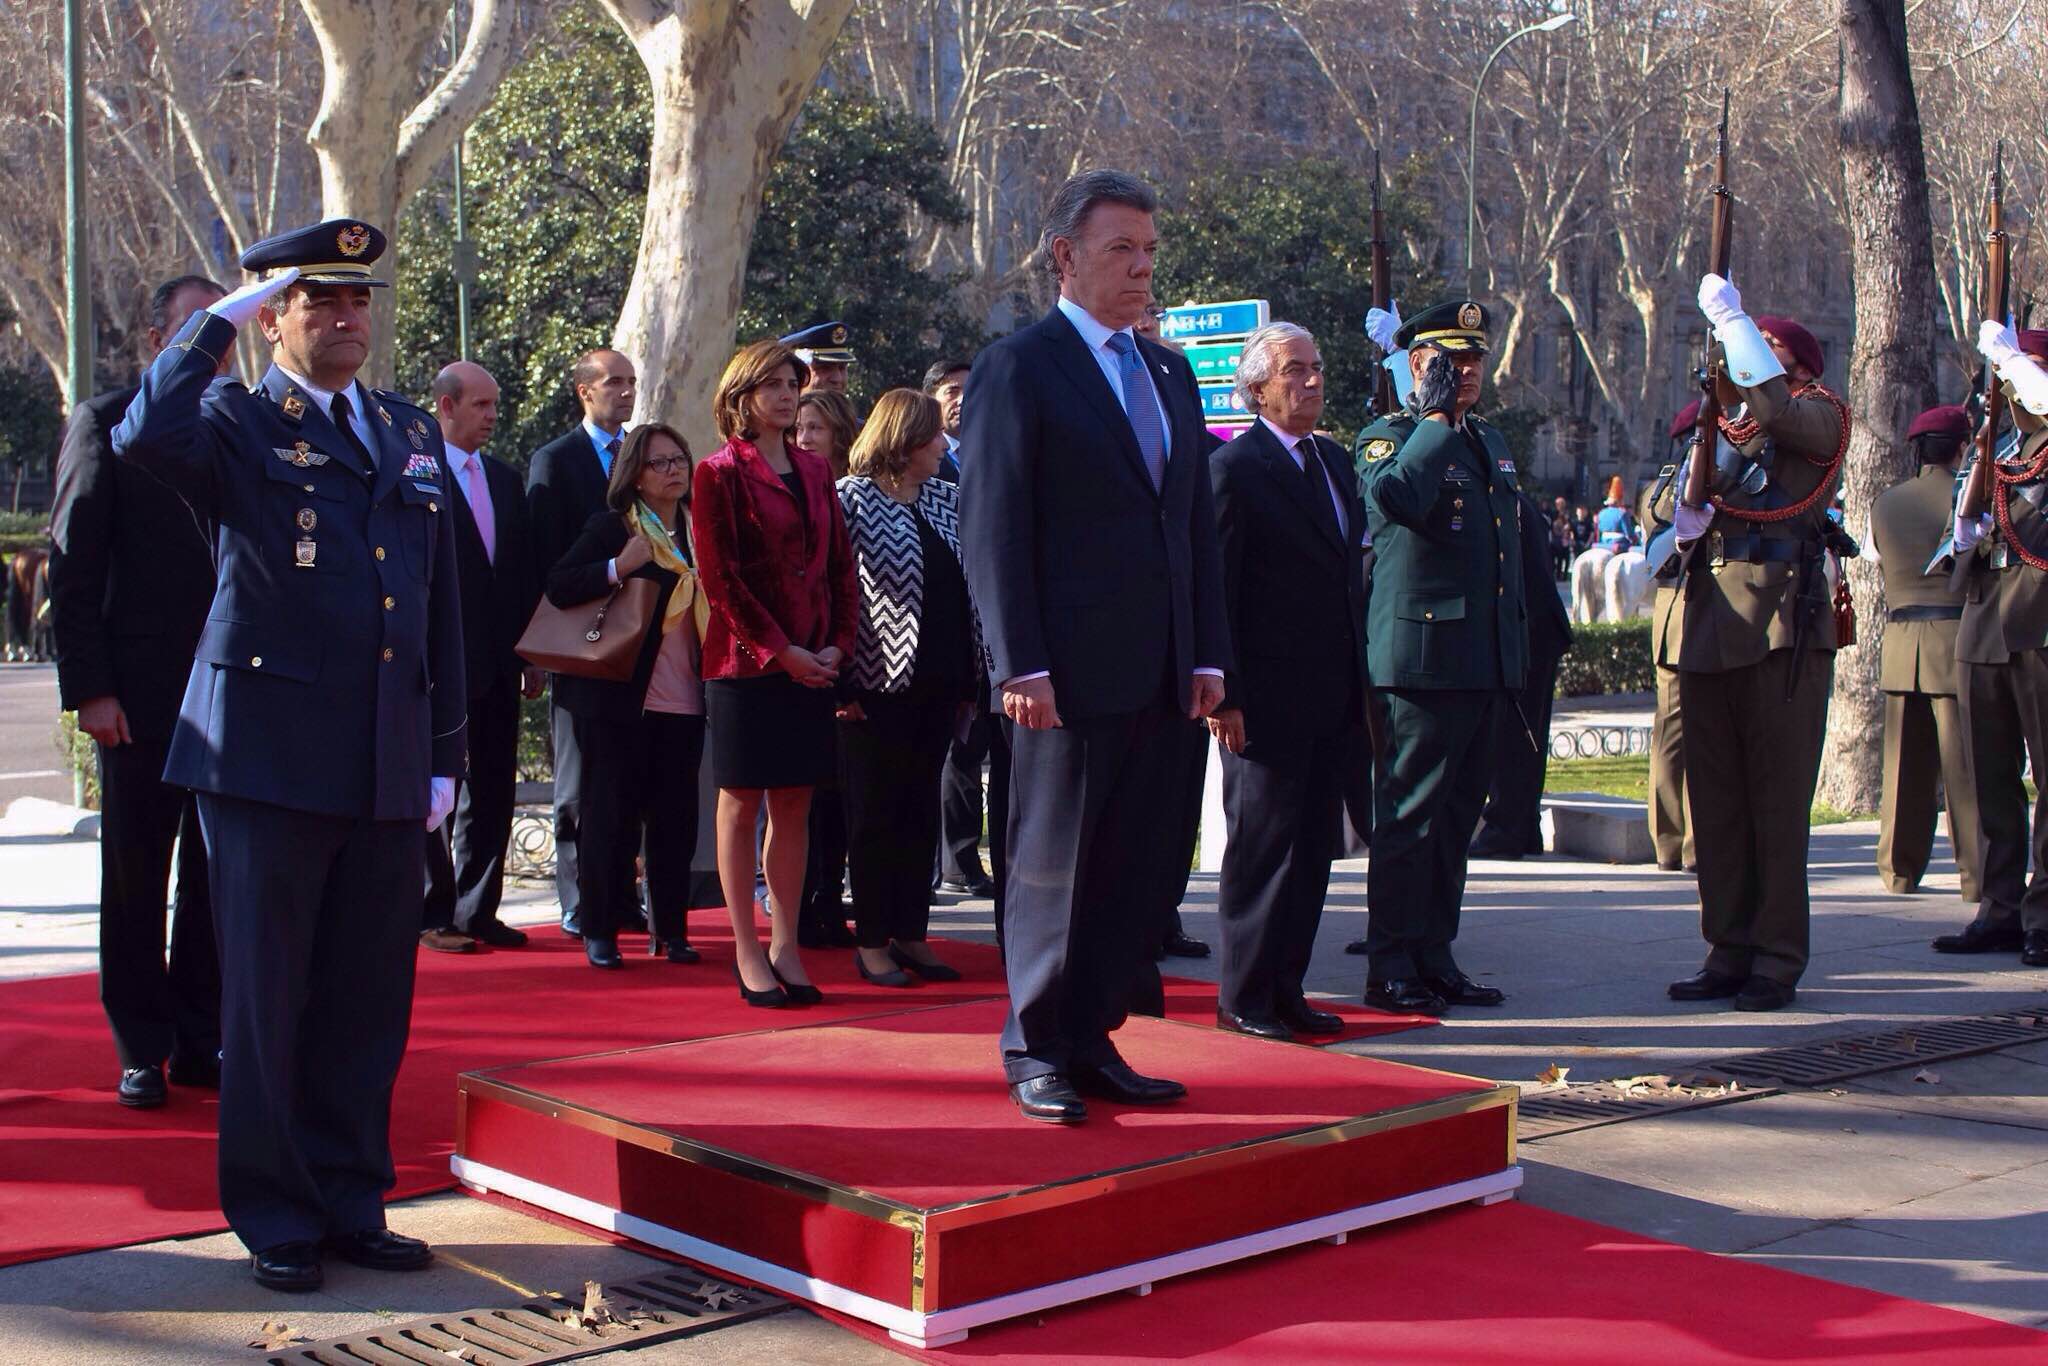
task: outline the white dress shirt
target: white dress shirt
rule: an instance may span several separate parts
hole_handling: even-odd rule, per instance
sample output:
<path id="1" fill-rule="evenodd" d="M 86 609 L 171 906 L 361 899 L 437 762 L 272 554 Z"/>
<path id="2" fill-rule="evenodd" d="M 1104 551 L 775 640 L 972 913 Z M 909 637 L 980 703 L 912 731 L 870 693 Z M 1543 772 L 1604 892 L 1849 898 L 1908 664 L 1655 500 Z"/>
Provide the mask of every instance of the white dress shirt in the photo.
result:
<path id="1" fill-rule="evenodd" d="M 1281 429 L 1269 419 L 1261 415 L 1258 419 L 1281 444 L 1298 470 L 1305 470 L 1304 458 L 1298 447 L 1300 441 L 1313 439 L 1308 436 L 1295 436 Z M 1323 482 L 1328 489 L 1341 536 L 1349 527 L 1349 519 L 1342 495 L 1325 465 L 1322 470 L 1324 477 Z"/>
<path id="2" fill-rule="evenodd" d="M 374 464 L 379 458 L 379 449 L 373 429 L 369 424 L 370 396 L 360 383 L 352 380 L 350 386 L 350 425 Z M 277 368 L 295 385 L 331 420 L 333 403 L 337 392 L 319 387 L 304 377 L 279 364 Z"/>
<path id="3" fill-rule="evenodd" d="M 457 489 L 468 506 L 484 547 L 487 561 L 495 563 L 495 517 L 488 487 L 488 477 L 479 455 L 462 449 L 444 440 L 447 461 Z"/>

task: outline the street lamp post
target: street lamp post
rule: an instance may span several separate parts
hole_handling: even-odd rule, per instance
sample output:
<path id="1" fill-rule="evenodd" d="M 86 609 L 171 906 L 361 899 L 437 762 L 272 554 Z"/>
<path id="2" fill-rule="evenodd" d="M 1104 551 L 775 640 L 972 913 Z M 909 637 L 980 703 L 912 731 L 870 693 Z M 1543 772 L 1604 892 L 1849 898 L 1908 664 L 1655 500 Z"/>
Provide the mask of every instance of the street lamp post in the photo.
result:
<path id="1" fill-rule="evenodd" d="M 1565 12 L 1513 32 L 1496 46 L 1483 64 L 1472 94 L 1468 140 L 1467 177 L 1468 186 L 1467 213 L 1466 261 L 1467 292 L 1469 297 L 1475 287 L 1476 189 L 1475 177 L 1477 125 L 1480 96 L 1484 81 L 1492 66 L 1506 48 L 1515 41 L 1531 33 L 1556 31 L 1574 22 L 1577 16 L 1571 12 Z"/>

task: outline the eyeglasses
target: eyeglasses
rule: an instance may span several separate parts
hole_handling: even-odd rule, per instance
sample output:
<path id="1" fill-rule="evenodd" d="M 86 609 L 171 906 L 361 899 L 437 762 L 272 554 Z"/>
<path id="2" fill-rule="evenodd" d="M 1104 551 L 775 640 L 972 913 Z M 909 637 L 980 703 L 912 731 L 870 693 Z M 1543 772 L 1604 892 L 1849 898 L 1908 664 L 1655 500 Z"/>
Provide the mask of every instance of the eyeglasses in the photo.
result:
<path id="1" fill-rule="evenodd" d="M 667 473 L 679 469 L 686 468 L 689 462 L 688 457 L 679 455 L 662 455 L 648 458 L 645 463 L 647 468 L 658 473 Z"/>

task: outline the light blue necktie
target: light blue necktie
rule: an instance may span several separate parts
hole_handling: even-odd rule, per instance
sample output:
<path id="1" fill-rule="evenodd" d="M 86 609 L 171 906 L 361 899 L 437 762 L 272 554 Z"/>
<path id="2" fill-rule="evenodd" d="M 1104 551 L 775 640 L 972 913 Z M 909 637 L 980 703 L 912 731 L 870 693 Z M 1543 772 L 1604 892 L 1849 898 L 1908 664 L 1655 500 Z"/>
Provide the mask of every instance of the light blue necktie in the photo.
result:
<path id="1" fill-rule="evenodd" d="M 1145 466 L 1156 490 L 1162 486 L 1165 468 L 1165 442 L 1160 412 L 1155 402 L 1143 362 L 1130 335 L 1119 332 L 1111 335 L 1106 343 L 1117 353 L 1124 396 L 1124 406 L 1138 443 Z"/>

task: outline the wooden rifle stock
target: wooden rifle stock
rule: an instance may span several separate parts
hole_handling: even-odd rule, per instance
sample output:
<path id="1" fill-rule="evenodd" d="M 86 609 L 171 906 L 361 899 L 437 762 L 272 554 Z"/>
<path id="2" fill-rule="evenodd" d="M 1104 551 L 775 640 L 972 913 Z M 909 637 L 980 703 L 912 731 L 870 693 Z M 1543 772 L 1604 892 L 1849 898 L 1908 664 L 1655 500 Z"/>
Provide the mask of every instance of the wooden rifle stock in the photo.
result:
<path id="1" fill-rule="evenodd" d="M 1371 285 L 1372 307 L 1383 310 L 1389 308 L 1391 281 L 1380 196 L 1381 176 L 1379 152 L 1375 149 L 1371 204 Z M 1391 377 L 1383 363 L 1375 363 L 1373 372 L 1372 403 L 1374 415 L 1386 414 L 1395 406 Z"/>
<path id="2" fill-rule="evenodd" d="M 1997 428 L 2003 407 L 2003 395 L 1994 369 L 1987 360 L 1981 372 L 1981 419 L 1976 441 L 1977 448 L 1957 509 L 1959 517 L 1974 518 L 1986 511 L 1995 474 L 1994 456 Z M 2002 140 L 1996 146 L 1987 224 L 1985 268 L 1980 299 L 1980 318 L 2004 323 L 2009 310 L 2009 240 L 2003 226 Z"/>
<path id="3" fill-rule="evenodd" d="M 1695 508 L 1707 506 L 1722 410 L 1713 363 L 1713 344 L 1710 330 L 1706 348 L 1703 391 L 1682 501 Z M 1714 183 L 1711 191 L 1710 272 L 1727 279 L 1731 252 L 1733 197 L 1728 184 L 1728 146 L 1729 90 L 1724 86 L 1722 110 L 1716 137 Z"/>

